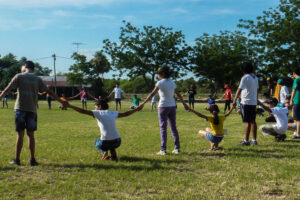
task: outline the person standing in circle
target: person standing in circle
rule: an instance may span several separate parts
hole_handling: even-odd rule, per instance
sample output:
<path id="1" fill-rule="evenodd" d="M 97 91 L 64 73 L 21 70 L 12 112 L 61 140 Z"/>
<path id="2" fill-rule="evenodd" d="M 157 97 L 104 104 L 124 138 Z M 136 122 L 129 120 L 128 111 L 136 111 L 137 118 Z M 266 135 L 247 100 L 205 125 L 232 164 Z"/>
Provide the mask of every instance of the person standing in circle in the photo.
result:
<path id="1" fill-rule="evenodd" d="M 87 111 L 87 93 L 85 89 L 86 88 L 82 88 L 82 90 L 80 92 L 81 97 L 82 107 L 83 111 L 85 108 Z"/>
<path id="2" fill-rule="evenodd" d="M 293 72 L 293 76 L 295 79 L 293 83 L 291 99 L 290 104 L 290 106 L 293 106 L 293 117 L 296 122 L 296 135 L 291 139 L 300 139 L 300 69 L 298 66 Z"/>
<path id="3" fill-rule="evenodd" d="M 108 97 L 109 99 L 113 93 L 115 94 L 116 110 L 117 112 L 118 110 L 118 104 L 119 106 L 119 110 L 121 110 L 121 103 L 122 93 L 124 93 L 124 92 L 120 87 L 119 89 L 119 84 L 116 84 L 116 86 L 113 91 L 112 91 Z"/>
<path id="4" fill-rule="evenodd" d="M 148 96 L 146 99 L 137 109 L 144 106 L 147 101 L 149 101 L 158 91 L 160 98 L 158 108 L 158 114 L 160 127 L 161 139 L 161 146 L 160 150 L 156 155 L 165 155 L 167 154 L 166 150 L 167 146 L 167 124 L 169 123 L 170 128 L 172 133 L 175 145 L 174 150 L 171 152 L 174 154 L 179 154 L 180 150 L 180 146 L 179 135 L 176 125 L 176 103 L 174 97 L 174 93 L 175 93 L 184 106 L 185 110 L 189 110 L 189 108 L 176 88 L 176 85 L 173 80 L 170 79 L 171 74 L 168 67 L 163 67 L 158 69 L 157 73 L 158 81 L 153 91 Z"/>
<path id="5" fill-rule="evenodd" d="M 191 83 L 190 88 L 188 92 L 189 97 L 188 101 L 189 103 L 189 107 L 193 109 L 194 111 L 194 104 L 195 100 L 194 96 L 197 94 L 195 88 L 196 87 L 192 84 Z"/>
<path id="6" fill-rule="evenodd" d="M 230 110 L 230 106 L 232 98 L 232 92 L 229 86 L 229 84 L 225 84 L 224 89 L 225 87 L 225 92 L 222 98 L 225 96 L 225 103 L 224 114 L 226 111 L 228 107 L 228 111 Z"/>

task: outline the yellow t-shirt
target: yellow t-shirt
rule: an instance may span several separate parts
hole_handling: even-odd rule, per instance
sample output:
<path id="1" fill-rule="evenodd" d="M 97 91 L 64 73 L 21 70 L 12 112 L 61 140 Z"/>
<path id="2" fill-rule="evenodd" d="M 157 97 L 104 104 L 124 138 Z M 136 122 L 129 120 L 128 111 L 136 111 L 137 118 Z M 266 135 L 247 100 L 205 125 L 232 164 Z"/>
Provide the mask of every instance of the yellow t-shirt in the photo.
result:
<path id="1" fill-rule="evenodd" d="M 223 115 L 218 115 L 219 119 L 219 124 L 217 125 L 215 125 L 213 121 L 214 121 L 214 116 L 207 116 L 207 121 L 210 122 L 211 130 L 212 128 L 212 133 L 217 136 L 223 136 L 224 134 L 223 125 L 226 117 Z"/>

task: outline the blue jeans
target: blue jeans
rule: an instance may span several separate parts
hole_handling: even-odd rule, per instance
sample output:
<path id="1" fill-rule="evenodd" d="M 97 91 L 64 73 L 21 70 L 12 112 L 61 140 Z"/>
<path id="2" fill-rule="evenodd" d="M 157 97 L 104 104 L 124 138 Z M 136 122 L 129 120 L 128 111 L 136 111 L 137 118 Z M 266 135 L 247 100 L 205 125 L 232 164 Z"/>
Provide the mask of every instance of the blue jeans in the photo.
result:
<path id="1" fill-rule="evenodd" d="M 206 134 L 206 138 L 213 143 L 220 143 L 222 141 L 223 137 L 224 136 L 219 136 L 219 137 L 212 134 L 213 133 L 207 132 Z"/>
<path id="2" fill-rule="evenodd" d="M 109 150 L 112 151 L 119 147 L 121 144 L 121 138 L 113 139 L 115 140 L 102 140 L 99 138 L 96 139 L 94 144 L 97 149 L 103 153 Z"/>

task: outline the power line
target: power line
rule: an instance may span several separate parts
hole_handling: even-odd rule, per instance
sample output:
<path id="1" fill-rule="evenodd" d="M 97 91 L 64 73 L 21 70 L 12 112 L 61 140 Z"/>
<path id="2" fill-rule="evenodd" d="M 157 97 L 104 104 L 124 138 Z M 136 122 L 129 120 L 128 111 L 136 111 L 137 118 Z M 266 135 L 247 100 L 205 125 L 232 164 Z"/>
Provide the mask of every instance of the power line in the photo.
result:
<path id="1" fill-rule="evenodd" d="M 80 45 L 84 45 L 84 43 L 76 42 L 71 43 L 74 45 L 76 45 L 77 49 L 77 53 L 78 53 L 79 47 Z"/>
<path id="2" fill-rule="evenodd" d="M 50 57 L 45 57 L 34 59 L 32 59 L 36 61 L 37 60 L 41 60 L 45 59 L 52 58 L 52 56 Z"/>

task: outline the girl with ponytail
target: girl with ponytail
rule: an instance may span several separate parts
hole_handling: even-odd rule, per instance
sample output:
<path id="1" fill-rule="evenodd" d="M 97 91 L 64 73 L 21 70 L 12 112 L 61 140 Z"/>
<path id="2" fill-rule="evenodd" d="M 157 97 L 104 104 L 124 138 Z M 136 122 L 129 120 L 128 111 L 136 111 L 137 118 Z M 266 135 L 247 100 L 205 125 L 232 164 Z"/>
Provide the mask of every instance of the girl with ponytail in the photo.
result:
<path id="1" fill-rule="evenodd" d="M 232 107 L 225 115 L 219 115 L 220 110 L 216 104 L 215 104 L 211 106 L 210 106 L 209 110 L 212 115 L 213 116 L 206 116 L 198 112 L 191 109 L 190 111 L 194 113 L 198 116 L 207 120 L 210 124 L 210 129 L 208 126 L 205 130 L 199 130 L 199 135 L 204 139 L 208 141 L 211 145 L 211 150 L 218 150 L 218 146 L 219 144 L 222 140 L 224 136 L 223 124 L 225 120 L 225 118 L 229 116 L 231 113 L 233 109 Z"/>

